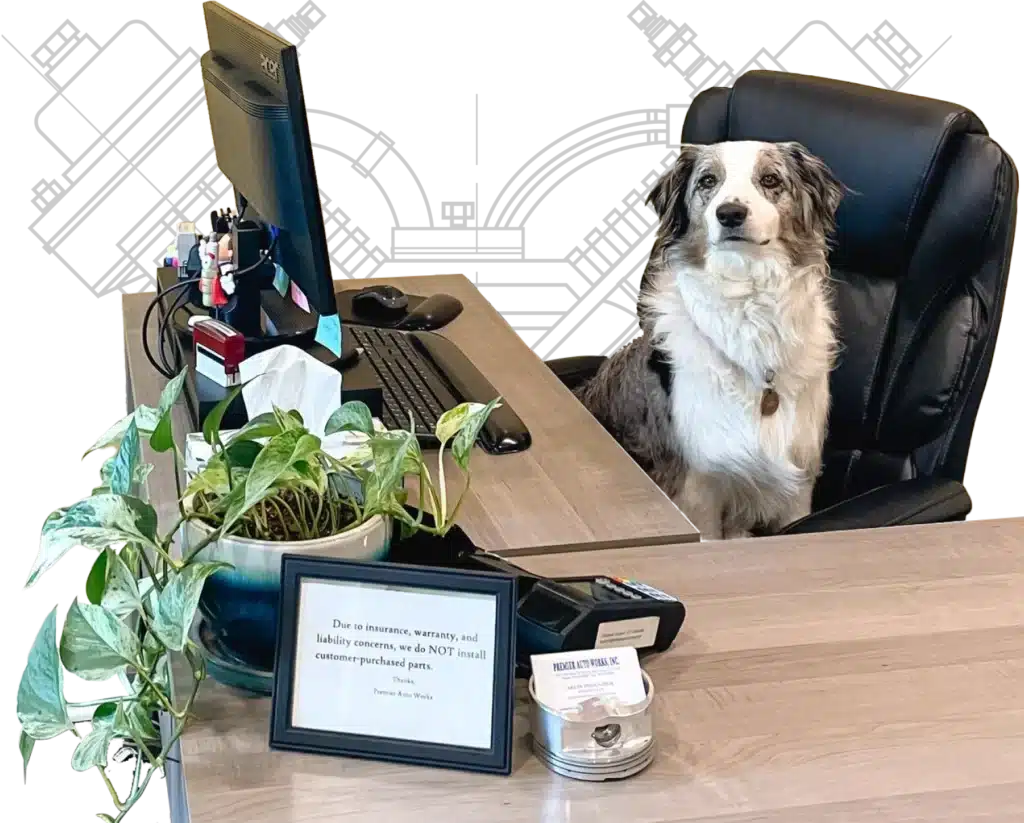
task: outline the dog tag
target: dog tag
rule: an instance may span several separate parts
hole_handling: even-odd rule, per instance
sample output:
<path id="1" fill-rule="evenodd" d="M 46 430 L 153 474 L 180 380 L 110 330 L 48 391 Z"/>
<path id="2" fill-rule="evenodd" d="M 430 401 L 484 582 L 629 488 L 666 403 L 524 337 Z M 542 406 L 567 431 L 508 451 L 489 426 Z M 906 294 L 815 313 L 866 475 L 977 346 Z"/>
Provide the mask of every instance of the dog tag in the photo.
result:
<path id="1" fill-rule="evenodd" d="M 778 393 L 772 388 L 766 388 L 763 392 L 761 400 L 761 412 L 762 416 L 771 416 L 778 410 L 780 399 Z"/>

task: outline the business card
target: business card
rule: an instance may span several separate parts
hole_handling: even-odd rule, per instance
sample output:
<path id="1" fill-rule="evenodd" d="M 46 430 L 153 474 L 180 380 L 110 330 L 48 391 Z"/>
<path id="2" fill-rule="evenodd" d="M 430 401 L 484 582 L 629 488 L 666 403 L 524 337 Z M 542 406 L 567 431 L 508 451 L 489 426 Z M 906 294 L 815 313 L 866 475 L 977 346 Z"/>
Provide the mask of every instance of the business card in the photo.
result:
<path id="1" fill-rule="evenodd" d="M 540 703 L 557 711 L 569 711 L 590 699 L 615 698 L 620 704 L 631 705 L 641 703 L 646 697 L 637 651 L 634 647 L 595 649 L 531 656 L 535 692 Z"/>

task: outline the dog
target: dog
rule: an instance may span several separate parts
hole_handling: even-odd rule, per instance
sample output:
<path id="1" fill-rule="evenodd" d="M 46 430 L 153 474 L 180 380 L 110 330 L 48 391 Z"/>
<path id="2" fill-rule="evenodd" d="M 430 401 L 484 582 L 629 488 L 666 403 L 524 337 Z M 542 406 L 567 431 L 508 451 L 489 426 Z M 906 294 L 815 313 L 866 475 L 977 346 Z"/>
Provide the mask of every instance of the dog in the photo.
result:
<path id="1" fill-rule="evenodd" d="M 683 145 L 675 164 L 655 183 L 647 199 L 659 218 L 655 243 L 644 275 L 639 304 L 641 335 L 604 362 L 594 377 L 575 390 L 578 398 L 683 511 L 707 541 L 773 532 L 810 513 L 812 487 L 820 471 L 830 400 L 828 379 L 835 362 L 837 346 L 827 255 L 843 187 L 826 164 L 800 144 L 738 141 L 706 145 Z"/>

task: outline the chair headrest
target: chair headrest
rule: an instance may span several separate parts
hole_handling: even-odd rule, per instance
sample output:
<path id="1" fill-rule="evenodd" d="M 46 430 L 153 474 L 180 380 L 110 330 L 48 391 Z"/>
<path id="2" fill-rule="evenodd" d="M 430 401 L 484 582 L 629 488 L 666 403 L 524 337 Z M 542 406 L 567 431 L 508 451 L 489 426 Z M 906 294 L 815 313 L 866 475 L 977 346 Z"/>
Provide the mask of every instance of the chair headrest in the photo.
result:
<path id="1" fill-rule="evenodd" d="M 834 266 L 870 271 L 876 276 L 898 277 L 904 271 L 935 194 L 964 133 L 988 134 L 983 124 L 972 111 L 950 103 L 845 82 L 777 72 L 753 71 L 738 78 L 729 95 L 723 117 L 700 112 L 702 94 L 695 99 L 686 120 L 694 115 L 693 137 L 684 133 L 685 142 L 714 142 L 721 140 L 799 141 L 829 165 L 837 177 L 851 192 L 845 196 L 837 217 L 836 249 L 831 258 Z M 710 90 L 706 106 L 717 108 L 721 103 L 720 90 Z M 701 139 L 700 133 L 714 130 L 713 123 L 726 130 L 724 136 Z"/>

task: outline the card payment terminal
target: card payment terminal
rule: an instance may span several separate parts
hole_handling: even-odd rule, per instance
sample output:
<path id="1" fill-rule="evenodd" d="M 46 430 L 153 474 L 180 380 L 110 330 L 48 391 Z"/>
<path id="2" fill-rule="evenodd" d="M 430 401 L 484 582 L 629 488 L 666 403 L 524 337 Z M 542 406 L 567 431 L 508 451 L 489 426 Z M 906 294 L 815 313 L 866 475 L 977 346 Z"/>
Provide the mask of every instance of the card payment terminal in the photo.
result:
<path id="1" fill-rule="evenodd" d="M 516 577 L 518 593 L 516 656 L 521 671 L 528 671 L 530 655 L 631 645 L 641 651 L 663 651 L 669 648 L 682 626 L 686 613 L 684 604 L 669 594 L 639 582 L 606 575 L 547 578 L 528 572 L 496 554 L 475 547 L 466 539 L 466 546 L 444 559 L 436 558 L 437 565 L 500 573 Z M 425 551 L 416 550 L 409 553 L 409 562 L 423 563 Z"/>
<path id="2" fill-rule="evenodd" d="M 632 646 L 640 650 L 665 651 L 671 644 L 685 619 L 685 606 L 677 599 L 644 583 L 600 575 L 596 576 L 544 579 L 537 580 L 520 600 L 518 610 L 517 646 L 522 660 L 523 653 L 534 654 L 605 647 Z"/>

